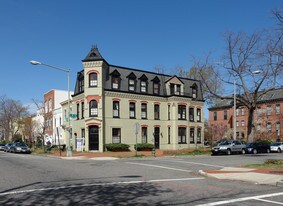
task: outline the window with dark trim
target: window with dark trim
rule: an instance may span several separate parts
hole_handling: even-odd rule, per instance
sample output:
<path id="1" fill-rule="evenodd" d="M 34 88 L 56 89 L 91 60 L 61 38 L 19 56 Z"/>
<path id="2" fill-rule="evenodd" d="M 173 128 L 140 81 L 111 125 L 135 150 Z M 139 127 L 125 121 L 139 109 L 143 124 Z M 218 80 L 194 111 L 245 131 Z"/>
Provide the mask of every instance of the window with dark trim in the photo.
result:
<path id="1" fill-rule="evenodd" d="M 160 106 L 157 104 L 155 104 L 154 107 L 154 118 L 155 120 L 159 120 L 160 118 Z"/>
<path id="2" fill-rule="evenodd" d="M 171 82 L 170 87 L 170 95 L 174 95 L 175 93 L 175 84 L 172 84 Z"/>
<path id="3" fill-rule="evenodd" d="M 84 91 L 84 79 L 79 79 L 78 82 L 78 91 L 79 93 Z"/>
<path id="4" fill-rule="evenodd" d="M 140 85 L 141 91 L 141 93 L 147 93 L 147 84 L 149 84 L 145 81 L 141 81 Z"/>
<path id="5" fill-rule="evenodd" d="M 201 128 L 198 128 L 197 131 L 197 143 L 201 143 Z"/>
<path id="6" fill-rule="evenodd" d="M 194 133 L 194 128 L 190 128 L 190 143 L 194 143 L 195 142 Z"/>
<path id="7" fill-rule="evenodd" d="M 227 120 L 227 110 L 224 110 L 224 120 Z"/>
<path id="8" fill-rule="evenodd" d="M 197 108 L 197 122 L 201 122 L 201 109 L 199 108 Z"/>
<path id="9" fill-rule="evenodd" d="M 140 142 L 145 143 L 147 143 L 147 127 L 142 127 L 142 132 L 141 130 L 142 134 L 142 141 Z"/>
<path id="10" fill-rule="evenodd" d="M 194 108 L 189 108 L 189 121 L 194 122 Z"/>
<path id="11" fill-rule="evenodd" d="M 93 100 L 91 100 L 89 104 L 90 111 L 89 109 L 90 115 L 88 116 L 93 117 L 97 117 L 98 115 L 98 106 L 97 101 Z"/>
<path id="12" fill-rule="evenodd" d="M 121 143 L 121 128 L 112 128 L 112 143 Z"/>
<path id="13" fill-rule="evenodd" d="M 217 112 L 214 112 L 213 117 L 215 122 L 217 119 Z"/>
<path id="14" fill-rule="evenodd" d="M 90 74 L 89 75 L 89 87 L 97 87 L 98 86 L 97 75 L 96 73 L 92 73 Z"/>
<path id="15" fill-rule="evenodd" d="M 135 103 L 134 102 L 130 102 L 129 105 L 129 118 L 135 118 L 136 117 L 135 114 Z"/>
<path id="16" fill-rule="evenodd" d="M 178 119 L 181 120 L 186 120 L 186 106 L 182 105 L 178 105 Z"/>
<path id="17" fill-rule="evenodd" d="M 81 105 L 81 119 L 84 119 L 84 102 L 82 102 Z"/>
<path id="18" fill-rule="evenodd" d="M 134 92 L 136 89 L 136 83 L 135 79 L 129 79 L 128 82 L 128 86 L 129 86 L 128 90 Z"/>
<path id="19" fill-rule="evenodd" d="M 168 120 L 170 120 L 171 113 L 170 109 L 170 105 L 168 105 Z"/>
<path id="20" fill-rule="evenodd" d="M 160 91 L 160 84 L 159 83 L 155 83 L 154 81 L 153 86 L 153 94 L 155 94 L 159 95 Z"/>
<path id="21" fill-rule="evenodd" d="M 171 129 L 172 128 L 168 127 L 168 144 L 171 144 Z"/>
<path id="22" fill-rule="evenodd" d="M 113 118 L 119 118 L 119 101 L 113 101 Z"/>
<path id="23" fill-rule="evenodd" d="M 186 144 L 186 128 L 184 127 L 179 127 L 178 130 L 178 144 Z"/>
<path id="24" fill-rule="evenodd" d="M 79 117 L 80 113 L 79 112 L 80 106 L 81 105 L 77 104 L 77 120 L 79 120 Z"/>
<path id="25" fill-rule="evenodd" d="M 178 95 L 182 94 L 181 93 L 181 85 L 176 85 L 176 90 L 175 94 Z"/>
<path id="26" fill-rule="evenodd" d="M 147 104 L 146 103 L 142 103 L 141 106 L 141 119 L 147 119 Z"/>
<path id="27" fill-rule="evenodd" d="M 118 77 L 112 76 L 112 89 L 119 90 L 120 88 L 120 77 Z"/>

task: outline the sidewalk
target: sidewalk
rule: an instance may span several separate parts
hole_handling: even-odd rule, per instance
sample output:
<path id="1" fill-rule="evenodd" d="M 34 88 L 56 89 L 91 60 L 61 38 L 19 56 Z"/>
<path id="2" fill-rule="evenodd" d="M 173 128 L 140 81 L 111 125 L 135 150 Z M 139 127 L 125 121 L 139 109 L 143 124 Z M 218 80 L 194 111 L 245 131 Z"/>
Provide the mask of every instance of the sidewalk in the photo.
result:
<path id="1" fill-rule="evenodd" d="M 283 187 L 283 169 L 270 169 L 266 168 L 262 169 L 244 168 L 229 167 L 225 167 L 219 170 L 200 170 L 199 173 L 201 175 L 218 179 L 222 179 L 235 180 L 242 181 L 251 182 L 255 184 L 264 184 L 276 186 L 281 187 Z"/>

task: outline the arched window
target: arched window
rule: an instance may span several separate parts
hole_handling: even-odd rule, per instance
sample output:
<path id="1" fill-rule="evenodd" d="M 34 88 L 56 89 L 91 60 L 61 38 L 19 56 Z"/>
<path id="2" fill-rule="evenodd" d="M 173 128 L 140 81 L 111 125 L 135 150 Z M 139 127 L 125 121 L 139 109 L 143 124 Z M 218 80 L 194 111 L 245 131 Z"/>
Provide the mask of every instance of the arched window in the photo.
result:
<path id="1" fill-rule="evenodd" d="M 98 116 L 98 106 L 97 101 L 93 100 L 91 100 L 89 104 L 90 112 L 90 116 L 93 117 Z"/>
<path id="2" fill-rule="evenodd" d="M 96 73 L 93 73 L 89 74 L 89 87 L 97 87 L 98 83 L 97 78 L 97 74 Z"/>

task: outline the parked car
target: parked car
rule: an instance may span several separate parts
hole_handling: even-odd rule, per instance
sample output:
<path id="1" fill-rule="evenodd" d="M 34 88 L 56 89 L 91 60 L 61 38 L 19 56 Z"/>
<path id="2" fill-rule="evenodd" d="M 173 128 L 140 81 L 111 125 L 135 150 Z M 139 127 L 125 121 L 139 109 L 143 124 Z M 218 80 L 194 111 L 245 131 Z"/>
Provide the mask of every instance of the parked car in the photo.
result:
<path id="1" fill-rule="evenodd" d="M 255 142 L 251 143 L 248 143 L 246 146 L 245 152 L 248 153 L 254 154 L 261 153 L 270 153 L 270 144 L 262 142 Z"/>
<path id="2" fill-rule="evenodd" d="M 7 143 L 4 147 L 4 152 L 10 152 L 10 147 L 11 147 L 13 143 Z"/>
<path id="3" fill-rule="evenodd" d="M 0 151 L 4 151 L 5 144 L 4 143 L 0 143 Z"/>
<path id="4" fill-rule="evenodd" d="M 10 148 L 10 151 L 16 153 L 31 153 L 30 149 L 25 143 L 21 142 L 15 142 L 15 144 L 14 142 Z"/>
<path id="5" fill-rule="evenodd" d="M 211 153 L 212 151 L 212 155 L 219 154 L 224 154 L 231 155 L 233 153 L 240 153 L 244 154 L 245 153 L 245 149 L 246 145 L 241 141 L 237 140 L 227 140 L 220 143 L 216 146 L 212 148 Z"/>
<path id="6" fill-rule="evenodd" d="M 283 142 L 274 142 L 276 143 L 272 143 L 270 146 L 271 153 L 272 152 L 276 152 L 281 153 L 283 149 Z"/>

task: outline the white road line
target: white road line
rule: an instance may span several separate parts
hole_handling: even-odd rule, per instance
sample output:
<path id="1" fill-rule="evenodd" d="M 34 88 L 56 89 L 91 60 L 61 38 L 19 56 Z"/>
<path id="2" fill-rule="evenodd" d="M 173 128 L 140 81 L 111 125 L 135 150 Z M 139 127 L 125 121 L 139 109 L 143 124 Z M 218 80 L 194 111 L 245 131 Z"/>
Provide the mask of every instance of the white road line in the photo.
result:
<path id="1" fill-rule="evenodd" d="M 173 160 L 160 160 L 163 161 L 174 162 L 185 163 L 190 164 L 201 165 L 215 167 L 219 168 L 223 168 L 226 166 L 216 165 L 202 163 L 192 162 L 187 161 Z"/>
<path id="2" fill-rule="evenodd" d="M 281 202 L 272 201 L 263 199 L 255 198 L 254 199 L 256 200 L 270 203 L 276 204 L 283 205 L 283 203 Z"/>
<path id="3" fill-rule="evenodd" d="M 161 182 L 166 182 L 181 181 L 200 180 L 206 179 L 204 178 L 182 178 L 180 179 L 165 179 L 147 180 L 128 181 L 123 182 L 119 182 L 103 183 L 86 184 L 80 185 L 74 185 L 57 187 L 49 188 L 42 188 L 36 189 L 22 190 L 0 193 L 0 196 L 10 195 L 17 194 L 28 193 L 40 191 L 53 190 L 65 189 L 72 188 L 90 187 L 93 186 L 104 186 L 122 184 L 138 184 L 142 183 Z"/>
<path id="4" fill-rule="evenodd" d="M 127 162 L 125 163 L 129 164 L 133 164 L 145 166 L 152 167 L 161 168 L 165 169 L 178 171 L 187 172 L 193 172 L 190 170 L 186 170 L 175 168 L 168 167 L 155 165 L 145 164 L 141 163 Z"/>
<path id="5" fill-rule="evenodd" d="M 283 195 L 283 192 L 279 192 L 281 193 L 276 193 L 263 195 L 250 197 L 247 197 L 235 199 L 223 201 L 214 202 L 205 204 L 197 205 L 200 206 L 211 206 L 227 204 L 238 202 L 246 201 L 251 200 L 253 200 L 271 197 Z"/>

